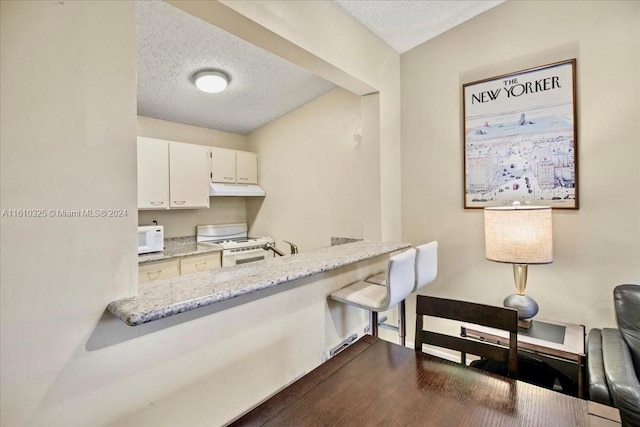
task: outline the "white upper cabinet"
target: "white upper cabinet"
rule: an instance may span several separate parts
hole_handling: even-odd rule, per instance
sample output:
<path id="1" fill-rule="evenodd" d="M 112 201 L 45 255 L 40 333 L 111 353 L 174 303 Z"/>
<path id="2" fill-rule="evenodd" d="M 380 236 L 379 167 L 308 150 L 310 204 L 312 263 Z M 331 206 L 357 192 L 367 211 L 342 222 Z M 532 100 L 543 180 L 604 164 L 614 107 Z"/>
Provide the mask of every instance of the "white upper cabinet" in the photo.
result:
<path id="1" fill-rule="evenodd" d="M 137 152 L 138 205 L 138 209 L 169 209 L 169 151 L 168 142 L 144 137 L 138 137 Z"/>
<path id="2" fill-rule="evenodd" d="M 233 185 L 222 187 L 236 189 L 251 189 L 257 187 L 258 177 L 257 153 L 169 141 L 138 136 L 138 157 L 137 161 L 138 189 L 138 209 L 154 209 L 209 208 L 210 182 L 232 184 L 254 184 L 246 186 Z M 261 194 L 241 194 L 235 192 L 213 195 L 264 195 L 264 191 L 260 189 Z"/>
<path id="3" fill-rule="evenodd" d="M 138 209 L 202 208 L 209 208 L 209 175 L 210 171 L 209 160 L 209 147 L 198 145 L 175 142 L 143 137 L 138 137 L 137 167 L 138 185 Z"/>
<path id="4" fill-rule="evenodd" d="M 258 172 L 257 153 L 240 151 L 236 151 L 236 182 L 242 184 L 258 184 Z"/>
<path id="5" fill-rule="evenodd" d="M 258 184 L 258 166 L 257 153 L 219 148 L 211 148 L 211 182 L 246 184 Z"/>
<path id="6" fill-rule="evenodd" d="M 170 175 L 169 179 L 170 205 L 171 208 L 209 208 L 209 147 L 191 144 L 187 144 L 175 142 L 169 142 L 169 165 Z"/>
<path id="7" fill-rule="evenodd" d="M 235 161 L 236 151 L 234 150 L 219 148 L 211 148 L 211 182 L 232 183 L 236 183 L 236 166 Z"/>

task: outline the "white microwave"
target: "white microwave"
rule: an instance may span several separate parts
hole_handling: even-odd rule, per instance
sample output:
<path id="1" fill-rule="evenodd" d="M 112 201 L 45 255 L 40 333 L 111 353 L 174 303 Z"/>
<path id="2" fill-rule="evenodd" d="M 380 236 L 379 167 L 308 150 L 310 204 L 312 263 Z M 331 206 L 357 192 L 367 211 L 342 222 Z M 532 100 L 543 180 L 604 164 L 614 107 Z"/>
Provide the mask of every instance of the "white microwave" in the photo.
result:
<path id="1" fill-rule="evenodd" d="M 164 249 L 164 231 L 163 226 L 154 225 L 152 226 L 138 226 L 138 254 L 142 254 L 163 251 Z"/>

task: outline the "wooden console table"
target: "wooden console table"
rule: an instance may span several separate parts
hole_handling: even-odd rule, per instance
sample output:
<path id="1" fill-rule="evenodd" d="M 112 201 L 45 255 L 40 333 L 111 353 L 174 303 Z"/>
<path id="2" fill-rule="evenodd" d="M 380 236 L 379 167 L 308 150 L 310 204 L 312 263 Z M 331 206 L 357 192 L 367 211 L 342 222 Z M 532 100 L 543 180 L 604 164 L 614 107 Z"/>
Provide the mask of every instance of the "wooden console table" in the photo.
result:
<path id="1" fill-rule="evenodd" d="M 585 326 L 547 319 L 541 319 L 535 318 L 529 330 L 521 328 L 518 333 L 518 349 L 545 357 L 549 357 L 575 365 L 577 371 L 578 397 L 582 398 L 584 394 L 585 353 Z M 482 340 L 498 344 L 508 344 L 508 334 L 503 331 L 476 325 L 463 325 L 461 329 L 461 335 L 469 338 Z"/>

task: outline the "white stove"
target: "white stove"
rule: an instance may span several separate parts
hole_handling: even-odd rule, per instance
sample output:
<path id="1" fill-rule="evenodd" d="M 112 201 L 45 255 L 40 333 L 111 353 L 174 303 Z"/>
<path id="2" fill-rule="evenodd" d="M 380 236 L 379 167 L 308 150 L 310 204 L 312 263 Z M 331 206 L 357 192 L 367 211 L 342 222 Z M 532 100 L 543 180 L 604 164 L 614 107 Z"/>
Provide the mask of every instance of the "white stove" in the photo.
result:
<path id="1" fill-rule="evenodd" d="M 252 239 L 231 240 L 227 240 L 217 243 L 219 245 L 225 250 L 238 251 L 254 249 L 258 247 L 262 247 L 270 241 L 266 238 L 258 239 L 250 238 Z"/>
<path id="2" fill-rule="evenodd" d="M 273 257 L 273 253 L 269 250 L 265 249 L 265 245 L 274 243 L 274 239 L 269 237 L 255 238 L 251 238 L 247 236 L 248 228 L 247 223 L 234 223 L 232 224 L 208 225 L 199 225 L 196 229 L 196 238 L 197 244 L 214 245 L 222 248 L 222 267 L 237 265 L 245 263 L 257 261 Z"/>

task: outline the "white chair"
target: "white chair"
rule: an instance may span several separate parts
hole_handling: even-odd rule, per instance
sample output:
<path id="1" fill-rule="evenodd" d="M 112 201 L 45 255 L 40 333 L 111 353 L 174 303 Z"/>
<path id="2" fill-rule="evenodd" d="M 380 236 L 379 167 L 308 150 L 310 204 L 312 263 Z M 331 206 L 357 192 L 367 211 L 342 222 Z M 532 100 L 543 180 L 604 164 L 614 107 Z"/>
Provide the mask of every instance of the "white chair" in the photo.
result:
<path id="1" fill-rule="evenodd" d="M 415 281 L 414 286 L 411 292 L 414 292 L 430 283 L 434 281 L 437 275 L 437 259 L 438 241 L 433 241 L 416 247 L 415 274 Z M 398 326 L 383 324 L 379 325 L 391 329 L 398 330 L 400 338 L 401 344 L 405 345 L 406 329 L 406 315 L 405 300 L 403 299 L 398 305 Z M 372 283 L 381 286 L 386 286 L 386 272 L 384 272 L 365 279 L 366 282 Z"/>
<path id="2" fill-rule="evenodd" d="M 433 241 L 416 247 L 416 261 L 415 265 L 416 275 L 415 285 L 413 291 L 414 292 L 430 283 L 434 281 L 437 275 L 437 259 L 438 241 Z M 385 286 L 386 272 L 382 272 L 374 276 L 365 279 L 365 281 L 383 286 Z"/>
<path id="3" fill-rule="evenodd" d="M 438 266 L 438 241 L 433 241 L 416 247 L 416 282 L 414 292 L 434 281 L 437 276 Z"/>
<path id="4" fill-rule="evenodd" d="M 401 303 L 412 291 L 415 285 L 415 268 L 416 250 L 412 248 L 389 259 L 385 275 L 385 286 L 364 281 L 358 281 L 332 293 L 331 297 L 335 300 L 362 308 L 370 312 L 370 327 L 372 336 L 378 336 L 378 312 L 385 311 L 394 306 Z M 404 329 L 398 333 L 401 337 L 401 342 L 404 346 L 404 336 L 399 333 L 404 333 Z"/>

